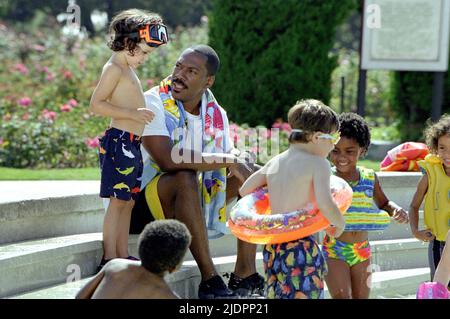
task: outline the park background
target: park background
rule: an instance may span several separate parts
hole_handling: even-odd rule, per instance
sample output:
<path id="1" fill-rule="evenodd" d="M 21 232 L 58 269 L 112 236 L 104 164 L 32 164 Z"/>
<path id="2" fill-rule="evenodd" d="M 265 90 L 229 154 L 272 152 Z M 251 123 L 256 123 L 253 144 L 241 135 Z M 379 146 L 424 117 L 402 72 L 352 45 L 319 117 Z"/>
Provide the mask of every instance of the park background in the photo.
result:
<path id="1" fill-rule="evenodd" d="M 107 46 L 107 24 L 111 17 L 120 10 L 134 7 L 154 11 L 162 15 L 171 32 L 171 42 L 154 51 L 143 66 L 137 71 L 144 90 L 149 89 L 170 73 L 179 54 L 192 44 L 208 43 L 218 52 L 222 63 L 213 91 L 219 102 L 227 111 L 237 136 L 243 136 L 255 127 L 280 128 L 282 150 L 287 147 L 287 139 L 290 129 L 286 122 L 286 111 L 298 100 L 304 98 L 318 98 L 331 106 L 338 112 L 356 111 L 357 83 L 358 79 L 362 1 L 354 0 L 302 1 L 260 0 L 256 1 L 186 0 L 157 1 L 153 0 L 118 1 L 114 0 L 74 1 L 53 0 L 45 1 L 18 0 L 14 1 L 0 0 L 0 161 L 0 179 L 98 179 L 97 154 L 98 139 L 108 125 L 108 120 L 88 113 L 89 100 L 98 80 L 103 65 L 112 53 Z M 423 141 L 422 132 L 431 113 L 431 102 L 433 75 L 428 72 L 399 72 L 378 70 L 368 72 L 365 119 L 369 122 L 374 140 L 399 142 L 408 141 Z M 81 10 L 81 28 L 78 32 L 69 23 L 68 5 L 77 4 Z M 447 71 L 445 78 L 443 112 L 450 113 L 450 79 Z M 366 165 L 378 168 L 378 162 L 367 160 Z"/>

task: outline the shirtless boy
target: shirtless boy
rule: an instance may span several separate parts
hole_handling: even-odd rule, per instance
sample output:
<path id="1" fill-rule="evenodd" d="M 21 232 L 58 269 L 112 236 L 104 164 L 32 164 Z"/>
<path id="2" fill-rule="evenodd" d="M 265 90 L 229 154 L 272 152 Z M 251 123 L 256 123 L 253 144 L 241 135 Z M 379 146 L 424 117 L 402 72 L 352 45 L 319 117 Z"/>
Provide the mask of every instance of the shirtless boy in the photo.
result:
<path id="1" fill-rule="evenodd" d="M 111 261 L 92 279 L 83 287 L 77 295 L 75 299 L 172 299 L 179 298 L 170 288 L 164 280 L 164 274 L 173 272 L 179 267 L 191 242 L 191 236 L 187 228 L 183 223 L 172 219 L 168 220 L 159 220 L 148 224 L 144 229 L 139 238 L 138 245 L 140 261 L 134 261 L 123 259 L 116 259 Z"/>
<path id="2" fill-rule="evenodd" d="M 247 195 L 259 187 L 267 185 L 270 198 L 271 210 L 273 214 L 290 212 L 306 206 L 310 202 L 315 203 L 325 218 L 334 226 L 327 229 L 328 233 L 341 234 L 344 228 L 344 219 L 332 198 L 330 188 L 330 180 L 331 170 L 330 165 L 326 158 L 339 138 L 336 133 L 339 128 L 338 118 L 335 112 L 320 101 L 310 99 L 300 101 L 289 110 L 288 121 L 293 130 L 289 138 L 290 145 L 289 149 L 273 158 L 261 169 L 252 175 L 243 185 L 240 190 L 241 196 Z M 268 244 L 264 247 L 263 254 L 264 268 L 266 272 L 267 298 L 294 299 L 318 299 L 324 297 L 324 276 L 326 272 L 326 266 L 324 258 L 314 237 L 310 236 L 293 241 L 279 244 Z"/>
<path id="3" fill-rule="evenodd" d="M 90 103 L 90 111 L 99 115 L 111 118 L 110 126 L 100 140 L 99 156 L 101 171 L 101 184 L 100 197 L 110 199 L 104 221 L 103 232 L 104 255 L 99 266 L 99 270 L 110 260 L 114 258 L 124 258 L 135 260 L 136 258 L 128 255 L 128 235 L 132 208 L 140 189 L 142 170 L 142 157 L 140 149 L 141 142 L 140 138 L 145 124 L 150 122 L 155 114 L 146 108 L 143 92 L 140 82 L 134 70 L 145 61 L 146 57 L 157 47 L 168 42 L 167 28 L 162 24 L 162 18 L 156 14 L 135 9 L 130 9 L 122 12 L 115 16 L 110 25 L 110 32 L 114 35 L 108 46 L 114 53 L 104 66 L 99 83 L 93 93 Z"/>

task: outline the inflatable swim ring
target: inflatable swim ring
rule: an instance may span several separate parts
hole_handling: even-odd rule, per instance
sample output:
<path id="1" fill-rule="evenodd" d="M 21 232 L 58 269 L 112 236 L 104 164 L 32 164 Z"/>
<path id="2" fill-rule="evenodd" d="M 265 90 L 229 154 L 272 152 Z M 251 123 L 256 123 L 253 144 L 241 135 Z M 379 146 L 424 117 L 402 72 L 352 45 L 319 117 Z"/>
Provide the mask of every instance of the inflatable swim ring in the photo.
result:
<path id="1" fill-rule="evenodd" d="M 443 284 L 436 282 L 423 282 L 425 283 L 421 283 L 416 294 L 416 298 L 419 299 L 450 299 L 450 294 L 447 288 Z"/>
<path id="2" fill-rule="evenodd" d="M 254 192 L 245 196 L 237 202 L 230 213 L 230 217 L 228 221 L 228 225 L 231 231 L 235 236 L 244 241 L 256 244 L 268 244 L 288 242 L 308 236 L 326 228 L 330 225 L 327 219 L 323 217 L 319 210 L 311 203 L 305 207 L 296 211 L 278 214 L 271 214 L 268 191 L 264 188 L 259 188 Z M 330 178 L 331 194 L 340 211 L 344 214 L 346 210 L 350 207 L 352 200 L 352 190 L 345 180 L 336 176 L 331 175 Z"/>

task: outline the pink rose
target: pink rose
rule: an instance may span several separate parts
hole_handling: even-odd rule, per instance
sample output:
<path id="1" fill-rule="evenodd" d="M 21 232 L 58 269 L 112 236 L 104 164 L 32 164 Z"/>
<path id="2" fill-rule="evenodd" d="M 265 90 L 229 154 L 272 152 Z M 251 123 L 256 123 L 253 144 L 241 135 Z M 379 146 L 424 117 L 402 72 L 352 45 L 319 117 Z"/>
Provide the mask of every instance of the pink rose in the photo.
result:
<path id="1" fill-rule="evenodd" d="M 51 122 L 55 121 L 57 116 L 56 112 L 52 111 L 47 110 L 49 109 L 45 109 L 42 111 L 42 115 L 43 117 Z"/>
<path id="2" fill-rule="evenodd" d="M 289 124 L 287 123 L 282 123 L 281 126 L 282 131 L 289 132 L 289 133 L 291 132 L 291 128 Z"/>
<path id="3" fill-rule="evenodd" d="M 60 107 L 61 112 L 70 112 L 72 110 L 72 106 L 68 104 L 65 104 Z"/>
<path id="4" fill-rule="evenodd" d="M 279 128 L 277 129 L 281 128 L 282 124 L 279 122 L 275 122 L 274 124 L 273 122 L 272 128 Z"/>
<path id="5" fill-rule="evenodd" d="M 47 75 L 46 80 L 49 81 L 53 81 L 55 77 L 51 72 L 48 72 Z"/>
<path id="6" fill-rule="evenodd" d="M 16 64 L 13 68 L 13 70 L 17 71 L 23 75 L 27 75 L 29 72 L 27 68 L 24 64 L 20 63 Z"/>
<path id="7" fill-rule="evenodd" d="M 68 102 L 69 105 L 73 107 L 75 107 L 79 104 L 78 103 L 75 99 L 70 99 Z"/>
<path id="8" fill-rule="evenodd" d="M 67 70 L 65 71 L 64 71 L 63 75 L 64 79 L 68 79 L 66 80 L 72 79 L 72 75 L 71 71 Z"/>
<path id="9" fill-rule="evenodd" d="M 93 149 L 98 148 L 100 144 L 99 145 L 99 141 L 98 137 L 93 137 L 95 138 L 86 138 L 85 143 L 86 144 L 88 148 L 92 148 Z"/>
<path id="10" fill-rule="evenodd" d="M 33 47 L 34 50 L 39 52 L 43 52 L 45 51 L 45 47 L 41 45 L 35 44 Z"/>
<path id="11" fill-rule="evenodd" d="M 24 98 L 19 99 L 18 104 L 23 107 L 26 108 L 30 105 L 32 101 L 31 98 L 27 97 L 22 97 Z"/>

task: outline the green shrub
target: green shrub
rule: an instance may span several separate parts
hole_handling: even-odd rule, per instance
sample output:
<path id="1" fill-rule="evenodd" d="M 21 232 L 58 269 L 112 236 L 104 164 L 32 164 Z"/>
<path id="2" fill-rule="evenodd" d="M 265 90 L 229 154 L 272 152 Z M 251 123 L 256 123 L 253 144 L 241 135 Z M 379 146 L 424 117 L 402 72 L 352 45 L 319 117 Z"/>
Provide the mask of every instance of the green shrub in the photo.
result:
<path id="1" fill-rule="evenodd" d="M 392 85 L 392 89 L 391 104 L 396 116 L 399 120 L 399 128 L 402 140 L 424 141 L 423 130 L 426 126 L 426 122 L 431 116 L 433 78 L 433 74 L 429 72 L 397 72 L 393 74 Z M 444 90 L 443 113 L 450 113 L 450 77 L 448 71 L 445 76 Z"/>
<path id="2" fill-rule="evenodd" d="M 356 0 L 302 1 L 293 0 L 287 1 L 262 0 L 258 1 L 227 1 L 215 0 L 210 20 L 210 44 L 219 54 L 222 66 L 216 79 L 214 90 L 216 97 L 228 111 L 231 120 L 240 123 L 247 123 L 253 126 L 262 124 L 269 127 L 276 118 L 285 118 L 288 109 L 298 100 L 304 98 L 316 98 L 328 103 L 330 99 L 331 74 L 336 65 L 336 57 L 329 55 L 333 46 L 336 29 L 356 7 Z"/>

